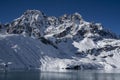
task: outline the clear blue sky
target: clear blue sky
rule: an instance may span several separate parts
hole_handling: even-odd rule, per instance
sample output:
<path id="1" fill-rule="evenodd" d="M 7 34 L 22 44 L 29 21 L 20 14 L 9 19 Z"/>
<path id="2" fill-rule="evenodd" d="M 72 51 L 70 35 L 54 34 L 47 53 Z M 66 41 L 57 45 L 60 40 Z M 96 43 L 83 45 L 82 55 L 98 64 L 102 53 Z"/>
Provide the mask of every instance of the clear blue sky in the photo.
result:
<path id="1" fill-rule="evenodd" d="M 46 15 L 51 16 L 60 16 L 66 13 L 71 14 L 75 12 L 79 12 L 83 17 L 86 21 L 90 21 L 90 22 L 94 21 L 95 22 L 99 22 L 103 24 L 103 26 L 110 29 L 114 32 L 118 34 L 120 34 L 120 0 L 0 0 L 0 22 L 4 23 L 9 22 L 10 22 L 14 19 L 20 16 L 21 16 L 22 13 L 28 9 L 36 9 L 41 11 L 45 13 Z"/>

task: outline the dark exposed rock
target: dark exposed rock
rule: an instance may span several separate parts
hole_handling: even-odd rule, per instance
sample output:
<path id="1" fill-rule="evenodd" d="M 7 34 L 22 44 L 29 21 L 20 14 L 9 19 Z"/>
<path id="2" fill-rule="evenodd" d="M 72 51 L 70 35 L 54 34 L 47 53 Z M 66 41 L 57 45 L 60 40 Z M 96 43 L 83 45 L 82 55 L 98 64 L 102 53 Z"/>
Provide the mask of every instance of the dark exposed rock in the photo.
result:
<path id="1" fill-rule="evenodd" d="M 43 37 L 38 38 L 45 44 L 47 45 L 48 44 L 52 45 L 54 48 L 58 49 L 58 47 L 54 45 L 51 41 L 48 40 Z"/>
<path id="2" fill-rule="evenodd" d="M 65 69 L 72 70 L 95 70 L 102 69 L 104 67 L 101 65 L 88 63 L 85 64 L 77 65 L 68 67 Z"/>

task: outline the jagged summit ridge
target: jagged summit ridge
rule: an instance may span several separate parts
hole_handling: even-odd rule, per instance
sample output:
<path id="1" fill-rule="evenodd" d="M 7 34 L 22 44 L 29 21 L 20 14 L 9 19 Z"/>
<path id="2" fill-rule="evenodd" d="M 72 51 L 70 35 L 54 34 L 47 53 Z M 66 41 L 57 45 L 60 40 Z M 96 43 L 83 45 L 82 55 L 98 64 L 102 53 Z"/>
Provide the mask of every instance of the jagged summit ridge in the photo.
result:
<path id="1" fill-rule="evenodd" d="M 98 24 L 91 23 L 84 21 L 82 17 L 79 13 L 75 13 L 71 15 L 68 15 L 66 14 L 60 17 L 48 16 L 47 16 L 43 13 L 41 11 L 35 10 L 27 10 L 22 16 L 10 23 L 8 27 L 9 27 L 7 32 L 10 33 L 20 33 L 18 34 L 24 33 L 28 35 L 32 35 L 34 37 L 35 34 L 39 34 L 37 35 L 42 36 L 49 34 L 54 35 L 64 34 L 61 36 L 64 36 L 68 34 L 69 35 L 78 35 L 84 37 L 88 37 L 92 36 L 90 37 L 98 36 L 111 38 L 114 37 L 115 39 L 116 35 L 104 29 L 103 28 L 100 24 L 96 23 Z"/>

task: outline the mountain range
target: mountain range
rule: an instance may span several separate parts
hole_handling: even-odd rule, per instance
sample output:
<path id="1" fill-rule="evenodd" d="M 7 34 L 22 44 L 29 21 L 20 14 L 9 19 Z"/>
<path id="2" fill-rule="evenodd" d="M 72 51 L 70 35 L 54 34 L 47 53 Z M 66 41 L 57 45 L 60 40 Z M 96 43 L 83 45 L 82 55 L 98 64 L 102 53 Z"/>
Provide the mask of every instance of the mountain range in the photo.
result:
<path id="1" fill-rule="evenodd" d="M 79 13 L 75 13 L 70 15 L 66 14 L 60 17 L 48 16 L 42 12 L 37 10 L 27 10 L 18 18 L 8 23 L 4 24 L 0 23 L 0 70 L 9 69 L 7 70 L 26 69 L 37 69 L 49 71 L 50 70 L 60 70 L 73 69 L 78 70 L 99 69 L 110 70 L 115 68 L 119 69 L 120 67 L 120 36 L 107 29 L 106 29 L 101 25 L 103 24 L 90 22 L 85 21 Z"/>

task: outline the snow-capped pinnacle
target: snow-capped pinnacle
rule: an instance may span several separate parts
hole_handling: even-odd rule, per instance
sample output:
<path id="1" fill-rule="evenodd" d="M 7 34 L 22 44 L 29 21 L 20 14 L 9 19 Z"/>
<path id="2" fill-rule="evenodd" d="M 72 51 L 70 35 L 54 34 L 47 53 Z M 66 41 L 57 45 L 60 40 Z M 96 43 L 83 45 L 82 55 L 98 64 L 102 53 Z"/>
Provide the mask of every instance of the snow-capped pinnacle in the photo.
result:
<path id="1" fill-rule="evenodd" d="M 31 14 L 39 14 L 43 15 L 45 14 L 38 10 L 28 10 L 24 12 L 24 15 Z"/>
<path id="2" fill-rule="evenodd" d="M 37 20 L 35 21 L 40 20 L 44 19 L 45 15 L 45 14 L 40 11 L 36 10 L 26 10 L 28 11 L 24 12 L 23 16 L 27 18 L 29 18 L 33 19 L 34 17 L 34 20 Z"/>
<path id="3" fill-rule="evenodd" d="M 73 15 L 73 17 L 80 19 L 82 19 L 82 16 L 77 12 L 76 11 Z"/>
<path id="4" fill-rule="evenodd" d="M 21 21 L 22 21 L 23 24 L 29 24 L 29 26 L 35 26 L 35 23 L 39 24 L 38 23 L 44 22 L 45 16 L 46 18 L 46 15 L 40 11 L 36 10 L 28 10 L 25 12 L 24 13 L 20 18 L 17 19 Z M 15 21 L 16 21 L 16 20 L 15 19 Z"/>
<path id="5" fill-rule="evenodd" d="M 20 17 L 16 19 L 11 23 L 7 26 L 9 27 L 7 31 L 9 33 L 21 34 L 28 35 L 29 35 L 33 37 L 34 35 L 34 38 L 37 33 L 37 38 L 39 34 L 39 36 L 43 36 L 46 25 L 46 15 L 40 11 L 36 10 L 26 10 L 28 11 L 24 12 L 24 14 Z"/>

